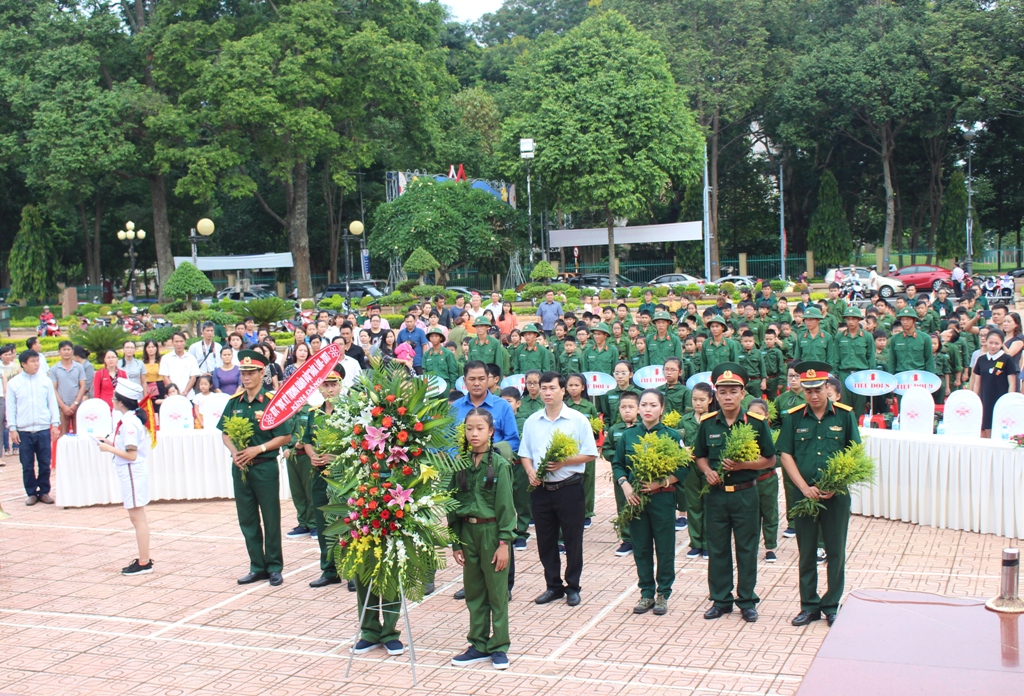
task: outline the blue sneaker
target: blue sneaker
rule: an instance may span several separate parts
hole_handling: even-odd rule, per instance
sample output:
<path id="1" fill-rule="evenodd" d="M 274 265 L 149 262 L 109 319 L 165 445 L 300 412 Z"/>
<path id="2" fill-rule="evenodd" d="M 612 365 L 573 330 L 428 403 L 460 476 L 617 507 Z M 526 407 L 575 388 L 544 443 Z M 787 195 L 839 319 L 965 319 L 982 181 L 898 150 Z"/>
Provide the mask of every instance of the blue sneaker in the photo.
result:
<path id="1" fill-rule="evenodd" d="M 588 517 L 587 516 L 584 520 L 584 529 L 589 529 L 592 525 L 592 518 Z"/>
<path id="2" fill-rule="evenodd" d="M 702 555 L 702 549 L 698 548 L 692 548 L 686 553 L 686 558 L 693 559 L 700 558 Z"/>
<path id="3" fill-rule="evenodd" d="M 311 528 L 309 536 L 314 540 L 318 539 L 318 533 L 316 529 L 317 528 Z"/>
<path id="4" fill-rule="evenodd" d="M 402 655 L 404 652 L 404 644 L 396 639 L 385 643 L 384 646 L 389 655 Z"/>
<path id="5" fill-rule="evenodd" d="M 688 523 L 687 518 L 684 516 L 676 518 L 675 527 L 676 531 L 681 531 L 687 529 Z"/>
<path id="6" fill-rule="evenodd" d="M 353 653 L 359 655 L 364 654 L 376 648 L 381 647 L 381 643 L 375 643 L 361 638 L 350 650 Z"/>
<path id="7" fill-rule="evenodd" d="M 458 666 L 463 666 L 492 659 L 492 655 L 478 651 L 475 647 L 470 646 L 465 652 L 452 658 L 452 664 Z M 507 665 L 507 657 L 506 659 L 506 667 Z"/>
<path id="8" fill-rule="evenodd" d="M 518 551 L 524 551 L 527 547 L 527 538 L 521 537 L 515 540 L 513 545 L 514 549 Z"/>
<path id="9" fill-rule="evenodd" d="M 493 667 L 498 670 L 503 670 L 508 668 L 509 662 L 507 655 L 503 652 L 494 652 L 491 656 Z"/>

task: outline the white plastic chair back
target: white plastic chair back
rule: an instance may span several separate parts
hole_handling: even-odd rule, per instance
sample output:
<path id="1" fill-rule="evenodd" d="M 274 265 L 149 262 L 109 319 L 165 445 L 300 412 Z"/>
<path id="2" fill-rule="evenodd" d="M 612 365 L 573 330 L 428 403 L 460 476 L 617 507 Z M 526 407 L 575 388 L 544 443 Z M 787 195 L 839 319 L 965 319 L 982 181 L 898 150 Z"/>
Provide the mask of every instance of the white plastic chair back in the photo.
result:
<path id="1" fill-rule="evenodd" d="M 1024 393 L 1008 393 L 998 399 L 994 407 L 992 422 L 992 439 L 1005 439 L 1018 434 L 1024 434 Z"/>
<path id="2" fill-rule="evenodd" d="M 983 415 L 983 405 L 978 395 L 971 391 L 965 390 L 956 390 L 945 401 L 943 422 L 946 435 L 963 435 L 980 438 Z"/>
<path id="3" fill-rule="evenodd" d="M 934 431 L 934 402 L 930 393 L 922 387 L 912 387 L 903 396 L 900 403 L 900 412 L 899 419 L 901 432 L 919 433 L 931 435 Z"/>
<path id="4" fill-rule="evenodd" d="M 202 417 L 204 430 L 212 430 L 216 428 L 231 396 L 223 393 L 215 393 L 206 398 L 199 410 L 199 412 Z"/>
<path id="5" fill-rule="evenodd" d="M 109 435 L 113 432 L 113 424 L 110 406 L 103 400 L 96 397 L 83 401 L 76 414 L 75 427 L 76 433 L 81 436 L 87 435 L 99 438 Z"/>
<path id="6" fill-rule="evenodd" d="M 188 430 L 194 430 L 193 405 L 186 397 L 179 395 L 173 395 L 167 397 L 161 406 L 160 413 L 160 428 L 164 431 L 178 432 Z"/>

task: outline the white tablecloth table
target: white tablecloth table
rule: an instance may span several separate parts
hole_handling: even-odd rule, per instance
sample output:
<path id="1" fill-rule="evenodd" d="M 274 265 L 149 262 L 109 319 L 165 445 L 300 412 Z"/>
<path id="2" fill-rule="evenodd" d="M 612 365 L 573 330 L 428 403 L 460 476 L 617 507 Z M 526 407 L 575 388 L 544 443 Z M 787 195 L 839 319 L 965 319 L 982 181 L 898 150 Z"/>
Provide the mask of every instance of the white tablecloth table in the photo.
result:
<path id="1" fill-rule="evenodd" d="M 870 487 L 856 487 L 851 493 L 851 508 L 854 513 L 944 528 L 995 534 L 1012 538 L 1024 538 L 1024 449 L 1019 450 L 1007 442 L 962 436 L 918 435 L 888 430 L 862 429 L 861 433 L 868 451 L 878 464 L 878 480 Z"/>
<path id="2" fill-rule="evenodd" d="M 191 430 L 180 432 L 160 432 L 150 466 L 150 492 L 152 500 L 176 500 L 234 498 L 230 457 L 219 430 Z M 102 504 L 122 503 L 121 489 L 110 454 L 102 453 L 92 438 L 69 435 L 58 439 L 56 459 L 56 504 L 66 508 Z M 281 499 L 291 499 L 285 460 L 279 458 Z"/>

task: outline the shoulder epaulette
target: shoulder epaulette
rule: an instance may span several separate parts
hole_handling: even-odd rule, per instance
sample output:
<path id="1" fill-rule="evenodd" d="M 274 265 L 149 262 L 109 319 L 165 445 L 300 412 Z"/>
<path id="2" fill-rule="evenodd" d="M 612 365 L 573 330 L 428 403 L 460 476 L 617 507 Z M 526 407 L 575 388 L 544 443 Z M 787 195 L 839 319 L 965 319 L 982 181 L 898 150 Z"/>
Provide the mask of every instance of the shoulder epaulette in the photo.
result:
<path id="1" fill-rule="evenodd" d="M 275 392 L 269 390 L 265 392 L 265 395 L 270 398 L 273 398 L 275 394 Z"/>
<path id="2" fill-rule="evenodd" d="M 845 404 L 840 402 L 834 402 L 834 406 L 842 410 L 847 411 L 851 411 L 853 410 L 851 406 Z"/>
<path id="3" fill-rule="evenodd" d="M 747 415 L 756 419 L 760 421 L 764 421 L 765 417 L 762 415 L 758 413 L 752 412 L 747 412 Z"/>
<path id="4" fill-rule="evenodd" d="M 709 419 L 714 417 L 717 416 L 718 412 L 717 411 L 715 412 L 710 412 L 703 415 L 700 420 L 702 422 Z"/>
<path id="5" fill-rule="evenodd" d="M 807 404 L 801 404 L 787 410 L 787 414 L 792 414 L 797 412 L 805 408 Z"/>

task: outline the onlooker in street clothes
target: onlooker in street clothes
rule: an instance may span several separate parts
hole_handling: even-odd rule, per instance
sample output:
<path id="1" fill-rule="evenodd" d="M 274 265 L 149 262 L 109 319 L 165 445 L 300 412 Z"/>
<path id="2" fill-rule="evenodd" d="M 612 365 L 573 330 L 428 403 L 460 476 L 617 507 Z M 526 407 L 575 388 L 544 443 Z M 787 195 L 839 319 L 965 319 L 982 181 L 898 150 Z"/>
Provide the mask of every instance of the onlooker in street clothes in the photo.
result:
<path id="1" fill-rule="evenodd" d="M 981 437 L 990 438 L 994 407 L 999 398 L 1009 392 L 1016 391 L 1016 370 L 1012 359 L 1003 350 L 1004 332 L 994 327 L 989 327 L 984 347 L 985 352 L 977 359 L 969 387 L 982 399 L 983 413 L 981 428 Z"/>
<path id="2" fill-rule="evenodd" d="M 26 349 L 35 351 L 38 353 L 40 365 L 40 369 L 44 375 L 49 371 L 49 366 L 47 360 L 39 346 L 39 341 L 37 337 L 33 336 L 26 339 Z"/>
<path id="3" fill-rule="evenodd" d="M 197 377 L 201 374 L 195 358 L 185 350 L 186 340 L 185 335 L 179 332 L 174 334 L 171 341 L 173 350 L 163 355 L 160 361 L 159 374 L 163 379 L 165 387 L 171 384 L 177 385 L 182 395 L 190 397 Z"/>
<path id="4" fill-rule="evenodd" d="M 86 392 L 84 398 L 93 398 L 92 390 L 95 374 L 95 368 L 89 358 L 91 354 L 84 346 L 76 345 L 73 350 L 73 358 L 84 370 L 86 382 Z"/>
<path id="5" fill-rule="evenodd" d="M 5 403 L 8 382 L 20 371 L 20 367 L 15 357 L 15 347 L 12 343 L 0 347 L 0 426 L 3 432 L 3 455 L 8 456 L 13 454 L 6 422 L 6 410 Z M 0 467 L 5 465 L 0 459 Z"/>
<path id="6" fill-rule="evenodd" d="M 563 311 L 562 305 L 554 300 L 554 291 L 548 290 L 545 294 L 545 301 L 538 305 L 537 314 L 542 330 L 546 336 L 550 336 L 556 322 L 562 317 Z"/>
<path id="7" fill-rule="evenodd" d="M 425 332 L 417 326 L 415 314 L 411 313 L 406 314 L 403 327 L 398 331 L 397 338 L 398 343 L 409 343 L 414 350 L 413 368 L 417 374 L 422 374 L 422 357 L 423 347 L 429 345 Z"/>
<path id="8" fill-rule="evenodd" d="M 465 296 L 461 293 L 456 296 L 454 306 L 448 310 L 450 320 L 448 326 L 449 330 L 456 325 L 459 317 L 465 313 Z"/>
<path id="9" fill-rule="evenodd" d="M 952 269 L 951 276 L 955 296 L 960 297 L 963 292 L 963 285 L 965 273 L 963 269 L 957 261 Z"/>
<path id="10" fill-rule="evenodd" d="M 356 344 L 354 340 L 353 325 L 347 321 L 341 324 L 339 331 L 339 335 L 342 340 L 342 346 L 345 355 L 353 359 L 358 363 L 360 370 L 367 369 L 370 367 L 368 357 L 363 348 Z"/>
<path id="11" fill-rule="evenodd" d="M 490 295 L 490 303 L 483 307 L 485 311 L 490 310 L 493 317 L 497 318 L 501 314 L 502 310 L 501 294 L 497 292 L 492 292 Z"/>
<path id="12" fill-rule="evenodd" d="M 143 364 L 136 356 L 137 344 L 132 340 L 126 340 L 123 345 L 123 357 L 118 363 L 118 367 L 124 371 L 128 379 L 135 382 L 141 386 L 145 387 L 145 380 L 144 378 L 145 368 Z"/>
<path id="13" fill-rule="evenodd" d="M 94 397 L 103 400 L 114 411 L 114 393 L 119 380 L 128 378 L 126 373 L 117 367 L 118 361 L 117 353 L 113 350 L 108 350 L 104 355 L 104 368 L 96 372 L 94 377 L 93 390 Z"/>
<path id="14" fill-rule="evenodd" d="M 74 429 L 74 422 L 75 414 L 82 401 L 86 399 L 87 381 L 84 368 L 74 360 L 74 346 L 71 341 L 62 340 L 58 347 L 61 359 L 49 372 L 49 377 L 54 386 L 60 415 L 60 434 L 63 435 Z"/>
<path id="15" fill-rule="evenodd" d="M 202 339 L 189 347 L 188 352 L 195 360 L 201 374 L 210 374 L 217 368 L 221 345 L 214 340 L 215 324 L 208 320 L 202 324 L 201 331 Z"/>
<path id="16" fill-rule="evenodd" d="M 380 315 L 381 313 L 380 306 L 376 304 L 372 304 L 367 307 L 368 318 L 365 320 L 362 328 L 367 329 L 372 329 L 373 320 L 376 316 L 379 322 L 379 330 L 387 331 L 391 328 L 387 320 L 382 318 Z M 378 329 L 373 329 L 373 331 L 377 331 Z"/>
<path id="17" fill-rule="evenodd" d="M 240 372 L 234 360 L 234 352 L 230 346 L 226 346 L 221 349 L 221 365 L 212 372 L 214 390 L 225 394 L 232 395 L 236 393 L 240 386 Z"/>
<path id="18" fill-rule="evenodd" d="M 544 569 L 546 591 L 535 599 L 536 604 L 546 604 L 566 596 L 568 606 L 575 606 L 580 603 L 585 505 L 583 478 L 586 462 L 596 460 L 598 452 L 589 420 L 583 415 L 569 408 L 564 402 L 566 379 L 560 373 L 549 371 L 542 374 L 540 388 L 545 407 L 525 420 L 519 452 L 523 466 L 535 489 L 531 495 L 531 503 L 537 539 L 538 553 Z M 564 461 L 549 463 L 543 482 L 538 478 L 536 468 L 543 460 L 556 430 L 560 430 L 579 442 L 579 454 Z M 558 539 L 561 533 L 566 555 L 565 579 L 563 584 Z"/>
<path id="19" fill-rule="evenodd" d="M 61 417 L 53 384 L 47 375 L 40 371 L 40 355 L 33 350 L 25 350 L 17 357 L 22 371 L 8 382 L 5 404 L 6 421 L 12 443 L 20 447 L 19 453 L 23 471 L 23 482 L 27 497 L 25 505 L 34 505 L 38 500 L 51 505 L 54 501 L 50 494 L 51 441 L 58 435 Z"/>
<path id="20" fill-rule="evenodd" d="M 474 320 L 483 315 L 484 309 L 481 305 L 481 298 L 479 294 L 474 292 L 471 297 L 469 306 L 465 308 L 465 312 L 469 315 L 471 320 Z"/>
<path id="21" fill-rule="evenodd" d="M 439 294 L 434 296 L 434 311 L 436 311 L 438 315 L 438 324 L 446 329 L 450 329 L 452 325 L 451 318 L 451 312 L 446 306 L 446 296 Z"/>
<path id="22" fill-rule="evenodd" d="M 342 368 L 344 373 L 342 387 L 344 391 L 348 391 L 362 372 L 363 367 L 357 359 L 343 352 L 342 358 L 339 363 Z M 341 344 L 344 350 L 343 337 L 339 335 L 334 342 Z"/>

